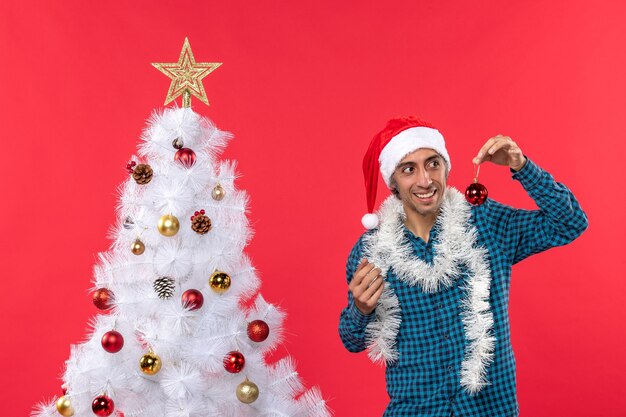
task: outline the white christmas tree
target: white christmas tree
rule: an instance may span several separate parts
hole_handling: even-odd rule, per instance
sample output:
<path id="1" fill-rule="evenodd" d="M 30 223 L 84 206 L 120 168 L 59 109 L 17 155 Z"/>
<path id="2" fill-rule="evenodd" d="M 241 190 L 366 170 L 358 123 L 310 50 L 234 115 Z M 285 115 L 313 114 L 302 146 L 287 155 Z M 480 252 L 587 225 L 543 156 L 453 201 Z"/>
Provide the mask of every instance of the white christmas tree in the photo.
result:
<path id="1" fill-rule="evenodd" d="M 166 103 L 183 94 L 183 108 L 171 107 L 153 114 L 143 134 L 138 154 L 128 165 L 129 178 L 120 188 L 117 223 L 110 234 L 113 242 L 108 251 L 100 254 L 94 270 L 94 304 L 104 312 L 92 319 L 90 333 L 84 343 L 73 346 L 63 377 L 64 395 L 36 408 L 31 415 L 39 417 L 79 416 L 170 417 L 256 416 L 281 417 L 285 416 L 324 417 L 331 415 L 317 388 L 305 392 L 290 356 L 269 365 L 265 356 L 281 343 L 281 330 L 284 314 L 257 294 L 260 281 L 244 249 L 252 234 L 246 216 L 247 194 L 235 188 L 235 163 L 217 159 L 231 137 L 189 107 L 191 94 L 207 103 L 201 79 L 220 64 L 196 63 L 186 39 L 178 64 L 153 64 L 173 78 Z"/>

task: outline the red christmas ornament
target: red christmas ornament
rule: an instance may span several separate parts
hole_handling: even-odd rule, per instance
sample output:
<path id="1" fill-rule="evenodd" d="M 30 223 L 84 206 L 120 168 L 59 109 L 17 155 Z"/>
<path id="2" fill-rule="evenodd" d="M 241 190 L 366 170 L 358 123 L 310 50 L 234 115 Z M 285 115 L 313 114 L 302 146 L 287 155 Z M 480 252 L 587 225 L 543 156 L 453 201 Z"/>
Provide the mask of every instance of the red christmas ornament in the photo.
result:
<path id="1" fill-rule="evenodd" d="M 261 320 L 254 320 L 248 324 L 247 333 L 250 339 L 255 342 L 262 342 L 266 340 L 269 335 L 269 327 L 267 323 Z"/>
<path id="2" fill-rule="evenodd" d="M 465 197 L 467 201 L 473 205 L 480 205 L 484 203 L 488 196 L 488 192 L 486 187 L 478 182 L 474 182 L 468 186 L 465 192 Z"/>
<path id="3" fill-rule="evenodd" d="M 176 153 L 174 159 L 179 162 L 184 166 L 188 168 L 194 165 L 196 160 L 196 156 L 194 151 L 189 148 L 180 148 Z"/>
<path id="4" fill-rule="evenodd" d="M 184 307 L 192 310 L 196 310 L 201 308 L 203 304 L 204 299 L 202 294 L 199 290 L 193 289 L 189 289 L 182 294 L 182 302 Z"/>
<path id="5" fill-rule="evenodd" d="M 239 373 L 243 369 L 245 364 L 245 360 L 244 355 L 237 351 L 230 351 L 225 357 L 223 363 L 224 363 L 224 367 L 228 372 L 233 373 Z"/>
<path id="6" fill-rule="evenodd" d="M 102 395 L 95 398 L 92 403 L 92 412 L 98 416 L 102 416 L 104 417 L 109 416 L 113 413 L 114 409 L 114 401 L 110 398 L 104 395 Z"/>
<path id="7" fill-rule="evenodd" d="M 93 294 L 93 302 L 96 307 L 101 310 L 106 310 L 112 307 L 113 293 L 109 290 L 105 288 L 100 288 L 95 290 Z"/>
<path id="8" fill-rule="evenodd" d="M 105 333 L 102 337 L 101 342 L 102 346 L 107 352 L 111 353 L 115 353 L 119 352 L 122 348 L 124 344 L 124 339 L 122 335 L 118 331 L 112 330 Z"/>

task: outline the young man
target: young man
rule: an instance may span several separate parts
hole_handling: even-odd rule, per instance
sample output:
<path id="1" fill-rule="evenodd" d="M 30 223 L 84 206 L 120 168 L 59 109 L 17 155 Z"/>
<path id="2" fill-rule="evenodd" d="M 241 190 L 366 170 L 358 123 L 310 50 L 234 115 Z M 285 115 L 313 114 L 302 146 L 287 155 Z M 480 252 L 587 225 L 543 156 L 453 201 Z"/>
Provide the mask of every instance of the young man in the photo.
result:
<path id="1" fill-rule="evenodd" d="M 459 191 L 446 185 L 451 165 L 443 137 L 433 126 L 414 117 L 390 120 L 385 129 L 373 138 L 364 160 L 364 170 L 369 213 L 362 221 L 370 230 L 363 234 L 354 247 L 347 262 L 348 306 L 341 312 L 339 331 L 343 343 L 350 352 L 361 352 L 367 348 L 372 361 L 385 363 L 387 388 L 390 400 L 384 416 L 477 416 L 512 417 L 518 415 L 515 380 L 515 361 L 510 341 L 508 313 L 509 284 L 512 265 L 533 254 L 573 241 L 588 227 L 587 217 L 570 191 L 526 157 L 511 138 L 499 135 L 488 140 L 472 161 L 477 165 L 486 161 L 507 166 L 538 206 L 538 210 L 515 209 L 488 199 L 480 206 L 470 206 Z M 377 215 L 371 214 L 375 203 L 378 170 L 393 193 L 382 205 Z"/>

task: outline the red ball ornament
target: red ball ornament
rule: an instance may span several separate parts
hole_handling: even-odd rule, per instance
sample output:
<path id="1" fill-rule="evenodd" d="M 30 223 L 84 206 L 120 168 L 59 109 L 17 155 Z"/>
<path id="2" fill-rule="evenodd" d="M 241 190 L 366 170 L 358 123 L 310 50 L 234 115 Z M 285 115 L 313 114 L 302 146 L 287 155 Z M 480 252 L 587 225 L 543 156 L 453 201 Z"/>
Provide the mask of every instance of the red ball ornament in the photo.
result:
<path id="1" fill-rule="evenodd" d="M 189 289 L 182 294 L 182 302 L 184 307 L 192 310 L 196 310 L 201 308 L 204 300 L 203 295 L 199 290 L 193 289 Z"/>
<path id="2" fill-rule="evenodd" d="M 105 288 L 100 288 L 95 290 L 93 294 L 93 302 L 96 307 L 101 310 L 106 310 L 112 307 L 113 293 L 109 290 Z"/>
<path id="3" fill-rule="evenodd" d="M 174 159 L 179 162 L 184 166 L 188 168 L 194 165 L 196 160 L 196 156 L 194 151 L 189 148 L 182 148 L 177 151 L 175 155 Z"/>
<path id="4" fill-rule="evenodd" d="M 92 412 L 98 416 L 102 416 L 104 417 L 109 416 L 113 413 L 114 409 L 114 401 L 110 398 L 104 395 L 102 395 L 95 398 L 92 403 Z"/>
<path id="5" fill-rule="evenodd" d="M 468 202 L 476 206 L 480 205 L 484 203 L 488 196 L 488 192 L 486 187 L 478 182 L 474 182 L 468 186 L 465 192 L 465 197 Z"/>
<path id="6" fill-rule="evenodd" d="M 248 324 L 247 333 L 250 339 L 255 342 L 262 342 L 266 340 L 269 335 L 269 327 L 267 323 L 261 320 L 254 320 Z"/>
<path id="7" fill-rule="evenodd" d="M 245 364 L 245 360 L 244 355 L 237 351 L 230 351 L 225 357 L 223 363 L 224 363 L 224 367 L 228 372 L 233 373 L 239 373 L 243 369 Z"/>
<path id="8" fill-rule="evenodd" d="M 112 330 L 105 333 L 102 337 L 101 342 L 102 346 L 107 352 L 111 353 L 115 353 L 119 352 L 122 348 L 124 344 L 124 339 L 122 335 L 118 331 Z"/>

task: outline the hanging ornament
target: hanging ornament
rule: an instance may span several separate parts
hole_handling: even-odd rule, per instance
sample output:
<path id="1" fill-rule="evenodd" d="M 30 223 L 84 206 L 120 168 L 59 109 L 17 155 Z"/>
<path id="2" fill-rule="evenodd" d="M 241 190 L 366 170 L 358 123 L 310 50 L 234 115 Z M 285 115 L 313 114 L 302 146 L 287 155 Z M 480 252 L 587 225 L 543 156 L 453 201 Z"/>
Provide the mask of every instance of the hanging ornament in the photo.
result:
<path id="1" fill-rule="evenodd" d="M 134 161 L 130 161 L 126 166 L 126 168 L 130 175 L 131 173 L 132 175 L 135 165 L 136 167 L 136 162 Z"/>
<path id="2" fill-rule="evenodd" d="M 212 198 L 217 201 L 221 201 L 224 197 L 225 195 L 225 191 L 223 187 L 218 183 L 213 189 L 212 192 Z"/>
<path id="3" fill-rule="evenodd" d="M 233 373 L 239 373 L 244 367 L 245 363 L 245 359 L 242 353 L 235 351 L 231 351 L 224 357 L 223 362 L 224 367 L 228 372 Z"/>
<path id="4" fill-rule="evenodd" d="M 154 290 L 161 299 L 168 299 L 172 297 L 174 292 L 175 286 L 175 280 L 171 278 L 167 277 L 162 277 L 155 280 L 153 284 Z"/>
<path id="5" fill-rule="evenodd" d="M 151 180 L 153 176 L 153 171 L 149 164 L 138 164 L 131 173 L 133 178 L 137 184 L 142 185 L 148 184 Z"/>
<path id="6" fill-rule="evenodd" d="M 93 296 L 93 302 L 96 307 L 101 310 L 107 310 L 111 308 L 113 304 L 113 293 L 106 288 L 99 288 L 94 291 Z"/>
<path id="7" fill-rule="evenodd" d="M 114 401 L 110 398 L 104 395 L 102 395 L 95 398 L 92 403 L 92 412 L 98 416 L 105 417 L 109 416 L 113 413 L 114 409 Z"/>
<path id="8" fill-rule="evenodd" d="M 191 167 L 195 164 L 196 158 L 195 152 L 189 148 L 180 148 L 176 153 L 174 159 L 180 163 L 187 168 Z"/>
<path id="9" fill-rule="evenodd" d="M 74 415 L 74 410 L 71 403 L 69 398 L 68 397 L 64 395 L 59 398 L 56 403 L 56 408 L 60 415 L 64 417 L 70 417 Z"/>
<path id="10" fill-rule="evenodd" d="M 194 215 L 190 217 L 192 222 L 191 226 L 193 230 L 197 233 L 202 235 L 206 233 L 211 230 L 211 225 L 212 227 L 211 221 L 209 217 L 205 215 L 205 210 L 201 210 L 199 211 L 195 211 Z"/>
<path id="11" fill-rule="evenodd" d="M 116 353 L 120 351 L 123 347 L 124 343 L 124 339 L 122 335 L 118 331 L 112 330 L 105 333 L 102 337 L 101 342 L 102 346 L 107 352 L 112 353 Z"/>
<path id="12" fill-rule="evenodd" d="M 269 327 L 267 323 L 262 320 L 254 320 L 248 324 L 247 328 L 247 332 L 248 336 L 252 341 L 257 342 L 262 342 L 266 340 L 269 335 Z"/>
<path id="13" fill-rule="evenodd" d="M 209 282 L 211 289 L 215 292 L 219 294 L 223 293 L 228 290 L 231 284 L 231 279 L 229 275 L 223 272 L 217 270 L 210 276 Z"/>
<path id="14" fill-rule="evenodd" d="M 134 228 L 135 224 L 133 218 L 129 216 L 125 217 L 123 225 L 123 226 L 125 229 L 130 230 Z"/>
<path id="15" fill-rule="evenodd" d="M 201 308 L 204 300 L 203 295 L 199 290 L 193 289 L 189 289 L 184 292 L 182 296 L 182 303 L 184 307 L 190 310 L 196 310 Z"/>
<path id="16" fill-rule="evenodd" d="M 176 235 L 180 228 L 180 224 L 178 220 L 175 216 L 170 214 L 167 214 L 160 217 L 157 227 L 160 233 L 165 236 L 170 237 Z"/>
<path id="17" fill-rule="evenodd" d="M 465 192 L 465 198 L 470 204 L 478 206 L 484 203 L 488 196 L 488 192 L 486 187 L 478 182 L 478 176 L 480 168 L 480 165 L 474 165 L 475 171 L 474 182 L 468 186 Z"/>
<path id="18" fill-rule="evenodd" d="M 148 375 L 154 375 L 160 371 L 162 364 L 161 360 L 159 356 L 155 354 L 150 350 L 149 352 L 141 357 L 139 364 L 141 371 Z"/>
<path id="19" fill-rule="evenodd" d="M 145 246 L 143 242 L 141 240 L 137 238 L 133 243 L 131 247 L 131 250 L 134 255 L 139 255 L 143 254 L 145 250 Z"/>
<path id="20" fill-rule="evenodd" d="M 182 140 L 181 138 L 177 138 L 173 140 L 172 145 L 175 149 L 182 149 L 184 145 Z"/>
<path id="21" fill-rule="evenodd" d="M 238 385 L 236 391 L 237 398 L 243 403 L 250 404 L 257 400 L 259 394 L 259 390 L 257 385 L 250 381 L 246 377 L 246 380 Z"/>

